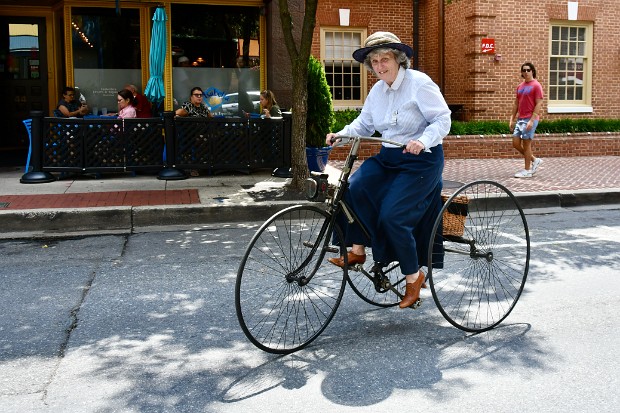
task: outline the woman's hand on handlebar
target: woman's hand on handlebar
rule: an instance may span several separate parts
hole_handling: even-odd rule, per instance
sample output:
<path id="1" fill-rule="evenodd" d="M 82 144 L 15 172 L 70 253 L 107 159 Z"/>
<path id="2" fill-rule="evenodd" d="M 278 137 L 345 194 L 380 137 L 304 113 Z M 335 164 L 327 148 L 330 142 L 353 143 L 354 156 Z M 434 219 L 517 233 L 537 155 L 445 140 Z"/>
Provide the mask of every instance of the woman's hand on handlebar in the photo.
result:
<path id="1" fill-rule="evenodd" d="M 415 155 L 419 155 L 425 148 L 424 144 L 418 140 L 410 140 L 407 144 L 405 148 L 403 149 L 403 153 L 410 153 Z"/>
<path id="2" fill-rule="evenodd" d="M 326 143 L 328 146 L 332 146 L 337 141 L 338 137 L 338 135 L 334 133 L 330 133 L 326 135 Z"/>

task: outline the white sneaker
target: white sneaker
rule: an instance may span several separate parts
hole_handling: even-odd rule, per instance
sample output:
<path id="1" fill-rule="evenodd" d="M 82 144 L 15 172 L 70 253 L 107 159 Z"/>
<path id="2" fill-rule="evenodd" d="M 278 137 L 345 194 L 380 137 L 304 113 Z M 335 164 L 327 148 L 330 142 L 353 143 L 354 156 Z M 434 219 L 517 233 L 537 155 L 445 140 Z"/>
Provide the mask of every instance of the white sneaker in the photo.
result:
<path id="1" fill-rule="evenodd" d="M 525 169 L 518 172 L 514 175 L 514 177 L 519 178 L 530 178 L 534 175 L 533 174 L 532 170 L 525 170 Z"/>
<path id="2" fill-rule="evenodd" d="M 531 169 L 532 173 L 532 174 L 536 173 L 538 167 L 543 163 L 543 159 L 541 158 L 536 158 L 532 165 Z"/>

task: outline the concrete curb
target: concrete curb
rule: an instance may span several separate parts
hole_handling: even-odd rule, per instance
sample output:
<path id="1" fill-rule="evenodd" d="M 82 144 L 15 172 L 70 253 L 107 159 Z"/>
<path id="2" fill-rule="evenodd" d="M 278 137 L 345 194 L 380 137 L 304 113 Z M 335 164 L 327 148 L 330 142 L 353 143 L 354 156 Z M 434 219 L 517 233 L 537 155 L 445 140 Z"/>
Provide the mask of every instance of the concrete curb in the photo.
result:
<path id="1" fill-rule="evenodd" d="M 514 193 L 514 195 L 523 209 L 530 209 L 556 207 L 564 208 L 599 205 L 620 204 L 620 190 L 607 190 L 603 192 L 595 190 L 582 190 L 573 192 L 565 191 L 542 193 Z"/>
<path id="2" fill-rule="evenodd" d="M 92 231 L 123 231 L 131 228 L 132 212 L 132 207 L 107 207 L 105 208 L 83 208 L 61 209 L 38 209 L 7 211 L 0 211 L 0 226 L 3 239 L 7 233 L 60 233 L 69 231 L 73 232 Z"/>
<path id="3" fill-rule="evenodd" d="M 87 208 L 61 209 L 41 209 L 0 211 L 0 239 L 49 238 L 79 236 L 99 234 L 129 234 L 135 231 L 139 232 L 149 228 L 159 228 L 250 221 L 264 221 L 277 212 L 289 206 L 308 202 L 306 201 L 281 201 L 279 202 L 239 205 L 219 205 L 215 206 L 193 205 Z"/>
<path id="4" fill-rule="evenodd" d="M 207 206 L 201 205 L 134 207 L 132 216 L 133 228 L 191 225 L 265 220 L 277 212 L 289 206 L 304 203 L 308 201 L 281 201 L 279 202 L 267 202 L 256 204 Z"/>
<path id="5" fill-rule="evenodd" d="M 57 209 L 38 209 L 9 211 L 0 211 L 0 239 L 37 239 L 108 234 L 130 234 L 134 232 L 145 232 L 153 228 L 160 230 L 170 227 L 183 227 L 195 225 L 232 223 L 233 222 L 263 221 L 279 211 L 289 206 L 299 204 L 317 204 L 300 200 L 227 205 L 191 205 L 124 207 Z M 571 192 L 519 193 L 514 194 L 522 208 L 526 210 L 549 208 L 567 208 L 585 206 L 620 204 L 620 189 L 604 192 L 592 190 Z"/>

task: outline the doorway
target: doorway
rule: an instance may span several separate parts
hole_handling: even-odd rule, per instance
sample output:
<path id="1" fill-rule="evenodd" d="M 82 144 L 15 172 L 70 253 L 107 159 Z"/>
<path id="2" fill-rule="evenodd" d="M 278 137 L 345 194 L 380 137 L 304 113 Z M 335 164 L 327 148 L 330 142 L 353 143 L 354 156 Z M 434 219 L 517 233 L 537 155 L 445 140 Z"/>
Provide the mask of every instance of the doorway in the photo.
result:
<path id="1" fill-rule="evenodd" d="M 0 16 L 0 88 L 3 92 L 0 98 L 0 143 L 0 166 L 12 166 L 25 165 L 29 144 L 29 137 L 22 121 L 30 117 L 30 111 L 35 110 L 43 111 L 45 117 L 49 115 L 48 99 L 47 58 L 45 51 L 46 39 L 45 19 L 40 17 L 20 17 Z"/>

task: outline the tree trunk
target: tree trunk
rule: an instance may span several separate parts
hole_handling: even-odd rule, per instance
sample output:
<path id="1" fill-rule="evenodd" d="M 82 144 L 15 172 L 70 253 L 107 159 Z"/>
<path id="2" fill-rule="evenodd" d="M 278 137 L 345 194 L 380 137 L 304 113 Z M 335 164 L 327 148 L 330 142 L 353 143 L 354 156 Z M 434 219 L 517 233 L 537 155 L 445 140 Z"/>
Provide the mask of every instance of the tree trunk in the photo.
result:
<path id="1" fill-rule="evenodd" d="M 306 156 L 306 129 L 308 64 L 316 18 L 316 12 L 318 0 L 304 0 L 304 14 L 301 35 L 294 36 L 293 31 L 294 27 L 292 16 L 289 10 L 289 0 L 278 0 L 284 38 L 291 62 L 293 87 L 292 94 L 293 99 L 292 112 L 292 136 L 291 161 L 293 178 L 290 185 L 293 190 L 301 191 L 309 174 Z M 294 39 L 299 39 L 298 45 Z"/>
<path id="2" fill-rule="evenodd" d="M 292 173 L 293 177 L 290 186 L 296 190 L 302 190 L 305 182 L 309 175 L 306 154 L 306 127 L 307 99 L 308 95 L 307 90 L 307 63 L 304 69 L 297 67 L 293 67 L 293 87 L 292 94 L 293 98 L 292 113 Z"/>

